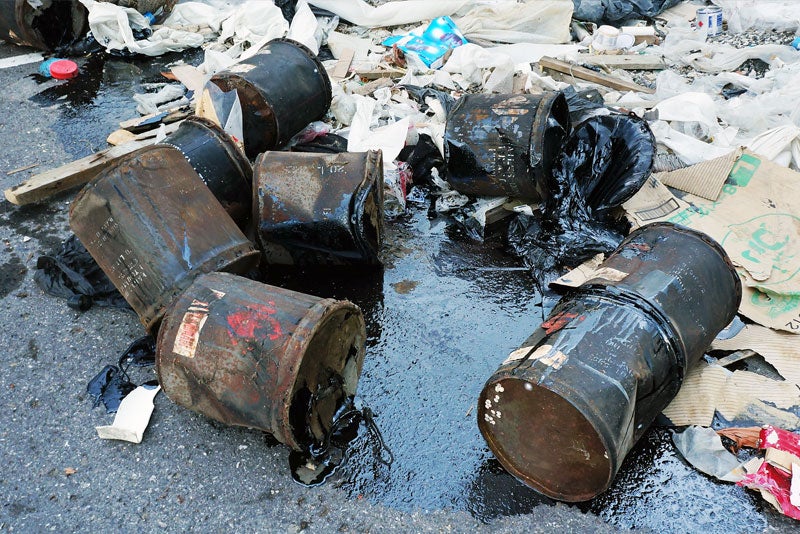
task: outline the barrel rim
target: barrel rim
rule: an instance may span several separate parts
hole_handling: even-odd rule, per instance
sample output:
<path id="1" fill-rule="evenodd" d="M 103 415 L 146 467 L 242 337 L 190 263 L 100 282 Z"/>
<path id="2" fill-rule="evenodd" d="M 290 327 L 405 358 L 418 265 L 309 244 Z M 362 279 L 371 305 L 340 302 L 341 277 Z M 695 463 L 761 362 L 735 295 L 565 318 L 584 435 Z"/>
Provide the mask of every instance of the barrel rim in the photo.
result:
<path id="1" fill-rule="evenodd" d="M 183 120 L 176 133 L 186 124 L 192 125 L 197 124 L 210 130 L 213 136 L 220 141 L 220 145 L 229 156 L 238 169 L 241 175 L 244 176 L 249 186 L 252 181 L 253 168 L 243 151 L 235 143 L 232 136 L 227 133 L 219 124 L 208 118 L 193 115 Z M 174 144 L 168 141 L 170 136 L 168 136 L 158 144 L 178 147 Z"/>
<path id="2" fill-rule="evenodd" d="M 495 456 L 502 465 L 516 478 L 546 496 L 565 502 L 580 502 L 588 500 L 606 491 L 610 486 L 618 470 L 621 463 L 618 452 L 607 437 L 607 433 L 602 432 L 596 423 L 603 420 L 597 413 L 592 413 L 590 404 L 582 402 L 576 405 L 573 398 L 569 398 L 560 391 L 545 387 L 513 375 L 509 372 L 502 372 L 495 375 L 487 381 L 480 394 L 477 414 L 479 430 Z M 515 381 L 530 385 L 537 389 L 545 391 L 561 399 L 589 424 L 596 438 L 605 451 L 607 470 L 602 486 L 594 491 L 578 494 L 570 494 L 548 487 L 537 478 L 525 473 L 517 467 L 516 462 L 505 452 L 505 448 L 499 446 L 491 431 L 491 425 L 482 419 L 486 409 L 484 406 L 485 394 L 491 387 L 505 381 Z M 581 393 L 580 390 L 566 387 L 563 389 Z M 577 395 L 578 400 L 583 401 L 583 396 Z M 558 382 L 559 386 L 567 386 L 562 382 Z"/>
<path id="3" fill-rule="evenodd" d="M 352 313 L 358 323 L 358 333 L 365 342 L 366 338 L 366 326 L 363 314 L 358 306 L 350 301 L 325 298 L 314 304 L 302 317 L 285 346 L 285 353 L 302 354 L 302 358 L 290 358 L 291 366 L 281 366 L 280 383 L 285 386 L 280 389 L 285 393 L 278 404 L 279 408 L 271 410 L 272 428 L 279 429 L 286 444 L 299 451 L 303 445 L 299 436 L 291 424 L 290 414 L 297 390 L 299 377 L 304 366 L 310 364 L 307 351 L 318 333 L 332 320 L 338 315 L 344 313 Z M 350 395 L 355 395 L 360 374 L 366 354 L 365 345 L 354 338 L 354 346 L 358 347 L 355 358 L 356 370 L 354 383 L 345 385 L 343 389 Z M 349 364 L 346 356 L 342 363 L 345 367 Z"/>

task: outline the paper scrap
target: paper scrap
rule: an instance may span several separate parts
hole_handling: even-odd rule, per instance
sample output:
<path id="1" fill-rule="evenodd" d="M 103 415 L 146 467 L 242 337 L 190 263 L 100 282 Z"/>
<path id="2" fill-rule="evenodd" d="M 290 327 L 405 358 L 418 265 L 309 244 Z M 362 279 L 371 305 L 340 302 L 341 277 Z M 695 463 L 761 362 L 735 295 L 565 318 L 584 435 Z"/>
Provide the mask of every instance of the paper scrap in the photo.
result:
<path id="1" fill-rule="evenodd" d="M 723 481 L 732 482 L 737 482 L 744 477 L 745 472 L 738 459 L 723 446 L 720 436 L 711 427 L 691 426 L 680 433 L 673 433 L 672 438 L 676 447 L 687 462 L 700 471 Z"/>
<path id="2" fill-rule="evenodd" d="M 725 186 L 715 202 L 690 194 L 678 199 L 655 178 L 651 177 L 638 193 L 623 205 L 634 227 L 656 221 L 668 221 L 704 232 L 721 244 L 736 266 L 744 285 L 742 302 L 739 309 L 741 314 L 762 325 L 800 334 L 800 211 L 800 173 L 782 167 L 755 153 L 744 150 L 726 173 L 721 166 L 718 172 L 726 175 Z"/>
<path id="3" fill-rule="evenodd" d="M 158 386 L 152 386 L 142 385 L 130 392 L 121 402 L 112 425 L 108 426 L 97 426 L 96 430 L 99 437 L 103 439 L 112 439 L 128 441 L 134 443 L 141 443 L 144 432 L 148 425 L 154 408 L 153 399 L 162 388 Z"/>

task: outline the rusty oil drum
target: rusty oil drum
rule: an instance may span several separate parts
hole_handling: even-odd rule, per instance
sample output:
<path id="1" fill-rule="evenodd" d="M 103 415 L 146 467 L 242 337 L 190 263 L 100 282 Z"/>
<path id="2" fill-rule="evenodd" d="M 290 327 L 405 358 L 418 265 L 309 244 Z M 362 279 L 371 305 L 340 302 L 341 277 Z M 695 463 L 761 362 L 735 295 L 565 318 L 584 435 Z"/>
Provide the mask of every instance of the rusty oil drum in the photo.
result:
<path id="1" fill-rule="evenodd" d="M 88 30 L 88 13 L 79 0 L 60 0 L 52 2 L 48 8 L 33 8 L 27 0 L 5 0 L 0 3 L 0 39 L 7 40 L 16 44 L 29 46 L 42 50 L 50 50 L 61 45 L 65 45 L 82 36 Z"/>
<path id="2" fill-rule="evenodd" d="M 534 199 L 538 198 L 537 182 L 550 171 L 563 142 L 571 127 L 568 106 L 564 95 L 559 92 L 547 92 L 539 94 L 496 95 L 492 94 L 470 94 L 462 96 L 447 117 L 445 133 L 445 158 L 447 162 L 447 181 L 459 192 L 476 196 L 505 196 Z"/>
<path id="3" fill-rule="evenodd" d="M 283 38 L 273 40 L 266 44 L 260 52 L 247 60 L 237 64 L 229 70 L 216 73 L 210 80 L 224 91 L 236 90 L 242 107 L 244 144 L 247 156 L 252 159 L 262 152 L 285 146 L 292 137 L 312 122 L 323 118 L 330 106 L 332 98 L 331 82 L 324 67 L 311 50 L 297 42 Z"/>
<path id="4" fill-rule="evenodd" d="M 296 450 L 306 450 L 309 445 L 323 442 L 329 434 L 335 416 L 346 400 L 355 394 L 365 352 L 365 323 L 360 309 L 348 301 L 320 298 L 264 284 L 226 273 L 203 274 L 171 305 L 165 316 L 157 338 L 156 365 L 160 385 L 169 398 L 176 403 L 226 424 L 260 429 L 270 433 L 279 441 Z"/>
<path id="5" fill-rule="evenodd" d="M 259 254 L 215 198 L 182 154 L 174 147 L 153 145 L 138 150 L 119 159 L 84 187 L 70 206 L 70 227 L 133 309 L 149 332 L 154 332 L 167 305 L 201 273 L 222 270 L 244 274 L 257 266 Z"/>
<path id="6" fill-rule="evenodd" d="M 734 318 L 741 299 L 741 282 L 725 251 L 705 234 L 668 223 L 655 223 L 633 231 L 601 266 L 598 276 L 560 300 L 545 322 L 501 366 L 486 383 L 479 397 L 478 425 L 492 452 L 509 472 L 529 486 L 550 497 L 571 502 L 588 500 L 608 489 L 626 455 L 656 417 L 676 395 L 686 371 L 700 359 L 716 335 Z"/>
<path id="7" fill-rule="evenodd" d="M 330 154 L 271 151 L 260 155 L 255 164 L 253 196 L 257 239 L 268 264 L 283 265 L 379 265 L 378 255 L 383 239 L 383 174 L 382 153 L 378 151 Z"/>
<path id="8" fill-rule="evenodd" d="M 165 138 L 160 144 L 172 146 L 180 150 L 226 211 L 245 233 L 251 217 L 252 193 L 252 166 L 243 153 L 225 131 L 212 121 L 198 117 L 189 117 L 183 121 L 177 130 Z"/>

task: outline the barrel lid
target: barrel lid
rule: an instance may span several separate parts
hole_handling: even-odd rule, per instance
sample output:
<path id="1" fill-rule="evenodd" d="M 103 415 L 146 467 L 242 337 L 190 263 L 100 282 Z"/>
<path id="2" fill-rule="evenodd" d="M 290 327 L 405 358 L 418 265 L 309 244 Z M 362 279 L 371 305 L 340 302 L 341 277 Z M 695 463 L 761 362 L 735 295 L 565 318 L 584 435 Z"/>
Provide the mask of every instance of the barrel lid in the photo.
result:
<path id="1" fill-rule="evenodd" d="M 60 79 L 70 79 L 76 77 L 78 73 L 78 66 L 74 61 L 64 59 L 53 62 L 50 66 L 50 72 L 53 78 Z"/>

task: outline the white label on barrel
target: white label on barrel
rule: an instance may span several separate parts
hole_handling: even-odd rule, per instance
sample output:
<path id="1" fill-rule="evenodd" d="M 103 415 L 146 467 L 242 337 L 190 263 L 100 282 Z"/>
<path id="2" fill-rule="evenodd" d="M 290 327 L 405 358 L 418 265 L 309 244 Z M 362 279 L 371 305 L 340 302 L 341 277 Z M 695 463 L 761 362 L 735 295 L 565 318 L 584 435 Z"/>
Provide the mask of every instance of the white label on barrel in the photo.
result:
<path id="1" fill-rule="evenodd" d="M 526 347 L 522 347 L 512 352 L 503 363 L 504 365 L 513 361 L 520 360 L 526 358 L 530 352 L 533 347 L 531 345 Z"/>
<path id="2" fill-rule="evenodd" d="M 513 361 L 528 358 L 532 360 L 538 360 L 556 370 L 560 368 L 567 360 L 567 355 L 560 351 L 552 351 L 553 345 L 543 345 L 538 347 L 531 353 L 532 346 L 522 347 L 512 352 L 509 356 L 503 363 L 504 365 Z"/>
<path id="3" fill-rule="evenodd" d="M 208 317 L 208 309 L 199 307 L 192 306 L 184 315 L 178 330 L 173 346 L 173 352 L 178 355 L 189 358 L 194 358 L 199 339 L 200 333 Z"/>
<path id="4" fill-rule="evenodd" d="M 542 345 L 536 349 L 530 357 L 533 360 L 538 360 L 548 366 L 553 368 L 555 370 L 559 369 L 567 360 L 567 355 L 558 350 L 553 351 L 553 346 L 549 345 Z"/>

